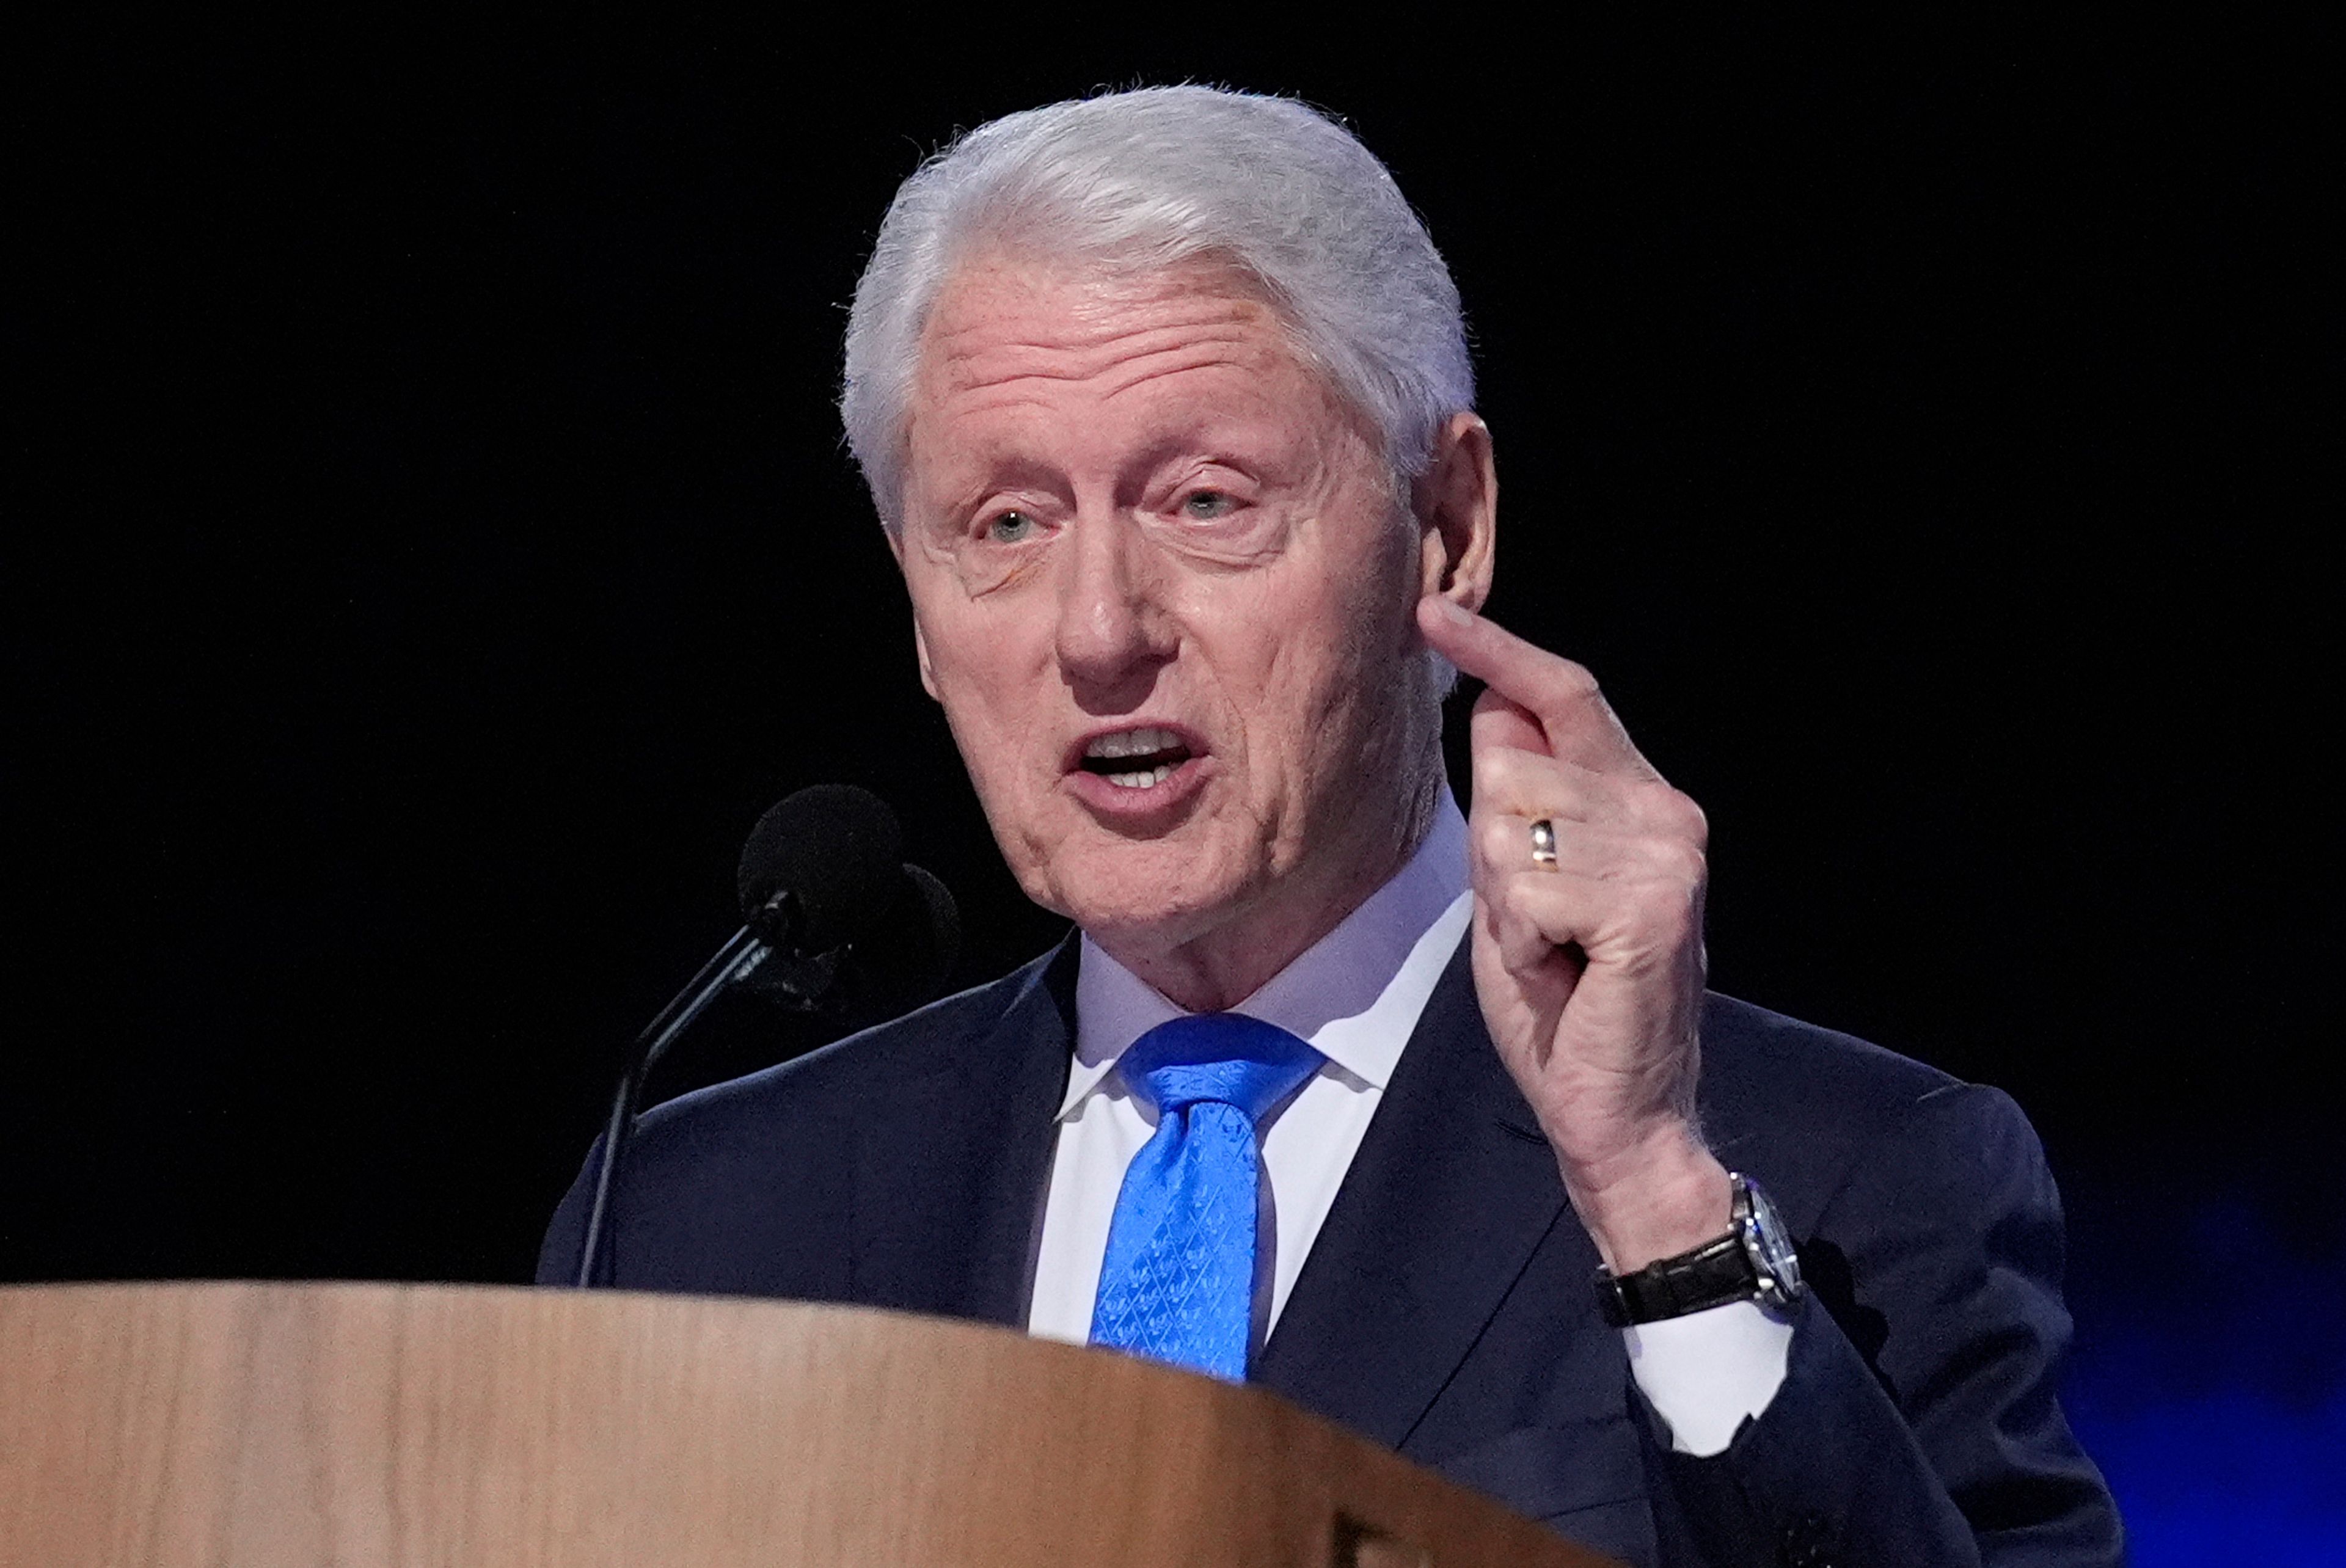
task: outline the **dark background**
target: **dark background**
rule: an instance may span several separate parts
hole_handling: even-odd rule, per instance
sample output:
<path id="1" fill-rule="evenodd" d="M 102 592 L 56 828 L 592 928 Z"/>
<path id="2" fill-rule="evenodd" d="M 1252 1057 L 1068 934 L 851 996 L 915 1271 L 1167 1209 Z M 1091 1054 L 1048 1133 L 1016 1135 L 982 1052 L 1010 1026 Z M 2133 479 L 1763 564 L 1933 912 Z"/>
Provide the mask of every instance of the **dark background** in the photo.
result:
<path id="1" fill-rule="evenodd" d="M 760 809 L 801 784 L 845 779 L 884 793 L 965 911 L 964 984 L 1038 952 L 1062 928 L 1018 899 L 914 672 L 901 592 L 831 412 L 844 305 L 893 185 L 959 127 L 1101 86 L 1190 78 L 1299 94 L 1347 117 L 1420 206 L 1466 298 L 1505 490 L 1495 616 L 1596 669 L 1642 747 L 1712 818 L 1714 983 L 2010 1089 L 2033 1114 L 2071 1202 L 2080 1341 L 2070 1403 L 2126 1498 L 2146 1564 L 2251 1519 L 2270 1562 L 2346 1538 L 2320 1477 L 2346 1447 L 2345 1273 L 2330 1077 L 2334 811 L 2316 772 L 2337 594 L 2319 547 L 2340 459 L 2334 166 L 2316 122 L 2315 37 L 1854 31 L 1552 32 L 1351 46 L 1172 26 L 1161 37 L 748 34 L 132 33 L 23 58 L 8 118 L 22 192 L 5 336 L 23 404 L 9 442 L 8 1071 L 0 1096 L 0 1278 L 250 1276 L 519 1280 L 596 1125 L 619 1045 L 729 930 L 731 860 Z M 734 1010 L 675 1082 L 804 1048 L 817 1034 Z"/>

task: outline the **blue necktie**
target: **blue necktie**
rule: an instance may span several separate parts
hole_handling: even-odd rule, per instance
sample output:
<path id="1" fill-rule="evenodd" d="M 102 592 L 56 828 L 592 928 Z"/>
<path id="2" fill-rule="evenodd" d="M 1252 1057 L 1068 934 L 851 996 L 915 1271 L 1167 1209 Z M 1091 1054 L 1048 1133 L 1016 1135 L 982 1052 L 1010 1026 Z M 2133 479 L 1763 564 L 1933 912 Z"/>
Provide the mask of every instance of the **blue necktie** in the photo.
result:
<path id="1" fill-rule="evenodd" d="M 1281 1028 L 1236 1013 L 1212 1013 L 1178 1018 L 1145 1033 L 1122 1056 L 1118 1065 L 1131 1092 L 1154 1103 L 1159 1118 L 1154 1134 L 1127 1167 L 1111 1223 L 1090 1333 L 1091 1343 L 1126 1349 L 1239 1382 L 1246 1377 L 1257 1246 L 1259 1146 L 1257 1122 L 1311 1077 L 1323 1058 L 1309 1044 Z"/>

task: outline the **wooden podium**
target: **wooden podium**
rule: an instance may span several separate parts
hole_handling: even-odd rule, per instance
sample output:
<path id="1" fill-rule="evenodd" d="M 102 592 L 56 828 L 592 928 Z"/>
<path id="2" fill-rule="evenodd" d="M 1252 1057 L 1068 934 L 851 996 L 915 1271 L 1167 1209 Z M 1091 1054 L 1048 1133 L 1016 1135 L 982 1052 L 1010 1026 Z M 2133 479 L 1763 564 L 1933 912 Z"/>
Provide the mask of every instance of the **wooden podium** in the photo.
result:
<path id="1" fill-rule="evenodd" d="M 866 1310 L 740 1300 L 536 1290 L 342 1285 L 195 1284 L 0 1288 L 0 1563 L 9 1568 L 336 1568 L 579 1565 L 1297 1565 L 1496 1564 L 1591 1568 L 1604 1561 L 1393 1455 L 1267 1394 L 984 1327 Z"/>

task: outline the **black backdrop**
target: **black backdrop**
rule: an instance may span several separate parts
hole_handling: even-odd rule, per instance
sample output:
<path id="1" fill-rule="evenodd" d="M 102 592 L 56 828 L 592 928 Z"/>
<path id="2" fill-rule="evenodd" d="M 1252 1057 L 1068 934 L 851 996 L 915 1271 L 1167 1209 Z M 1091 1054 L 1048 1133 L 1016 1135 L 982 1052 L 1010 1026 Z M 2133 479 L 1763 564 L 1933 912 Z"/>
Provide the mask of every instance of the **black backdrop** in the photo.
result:
<path id="1" fill-rule="evenodd" d="M 2341 1281 L 2323 996 L 2336 838 L 2313 766 L 2334 590 L 2310 547 L 2339 458 L 2334 261 L 2302 40 L 1805 31 L 1555 32 L 1340 47 L 1188 27 L 1091 41 L 685 33 L 125 34 L 29 64 L 11 116 L 31 193 L 10 246 L 37 280 L 8 306 L 24 409 L 11 443 L 10 1033 L 0 1278 L 250 1275 L 517 1279 L 593 1129 L 617 1046 L 724 933 L 738 840 L 765 803 L 808 781 L 862 781 L 893 800 L 967 915 L 967 983 L 1037 952 L 1060 927 L 1017 898 L 913 669 L 901 594 L 831 412 L 844 300 L 893 184 L 959 126 L 1107 83 L 1194 78 L 1300 94 L 1348 117 L 1421 207 L 1466 297 L 1504 484 L 1498 617 L 1596 667 L 1644 748 L 1713 819 L 1715 983 L 2010 1089 L 2035 1115 L 2074 1205 L 2085 1347 L 2223 1342 L 2247 1385 L 2343 1387 L 2335 1343 L 2209 1308 L 2242 1273 Z M 803 1048 L 805 1030 L 723 1018 L 697 1071 Z"/>

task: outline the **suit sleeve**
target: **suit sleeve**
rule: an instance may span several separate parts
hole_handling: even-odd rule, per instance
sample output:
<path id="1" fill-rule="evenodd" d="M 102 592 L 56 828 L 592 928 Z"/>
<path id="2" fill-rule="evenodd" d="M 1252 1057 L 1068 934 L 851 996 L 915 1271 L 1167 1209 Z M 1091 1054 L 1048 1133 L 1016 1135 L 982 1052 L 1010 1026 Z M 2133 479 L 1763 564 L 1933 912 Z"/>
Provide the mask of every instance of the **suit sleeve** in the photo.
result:
<path id="1" fill-rule="evenodd" d="M 2025 1568 L 2118 1563 L 2123 1558 L 2116 1512 L 2097 1471 L 2072 1437 L 2055 1395 L 2071 1325 L 2058 1290 L 2064 1242 L 2058 1198 L 2034 1132 L 2013 1101 L 1995 1090 L 1952 1084 L 1919 1096 L 1878 1145 L 1862 1154 L 1799 1247 L 1810 1288 L 1797 1309 L 1785 1380 L 1770 1404 L 1715 1458 L 1656 1453 L 1694 1556 L 1717 1564 L 1976 1565 Z"/>

